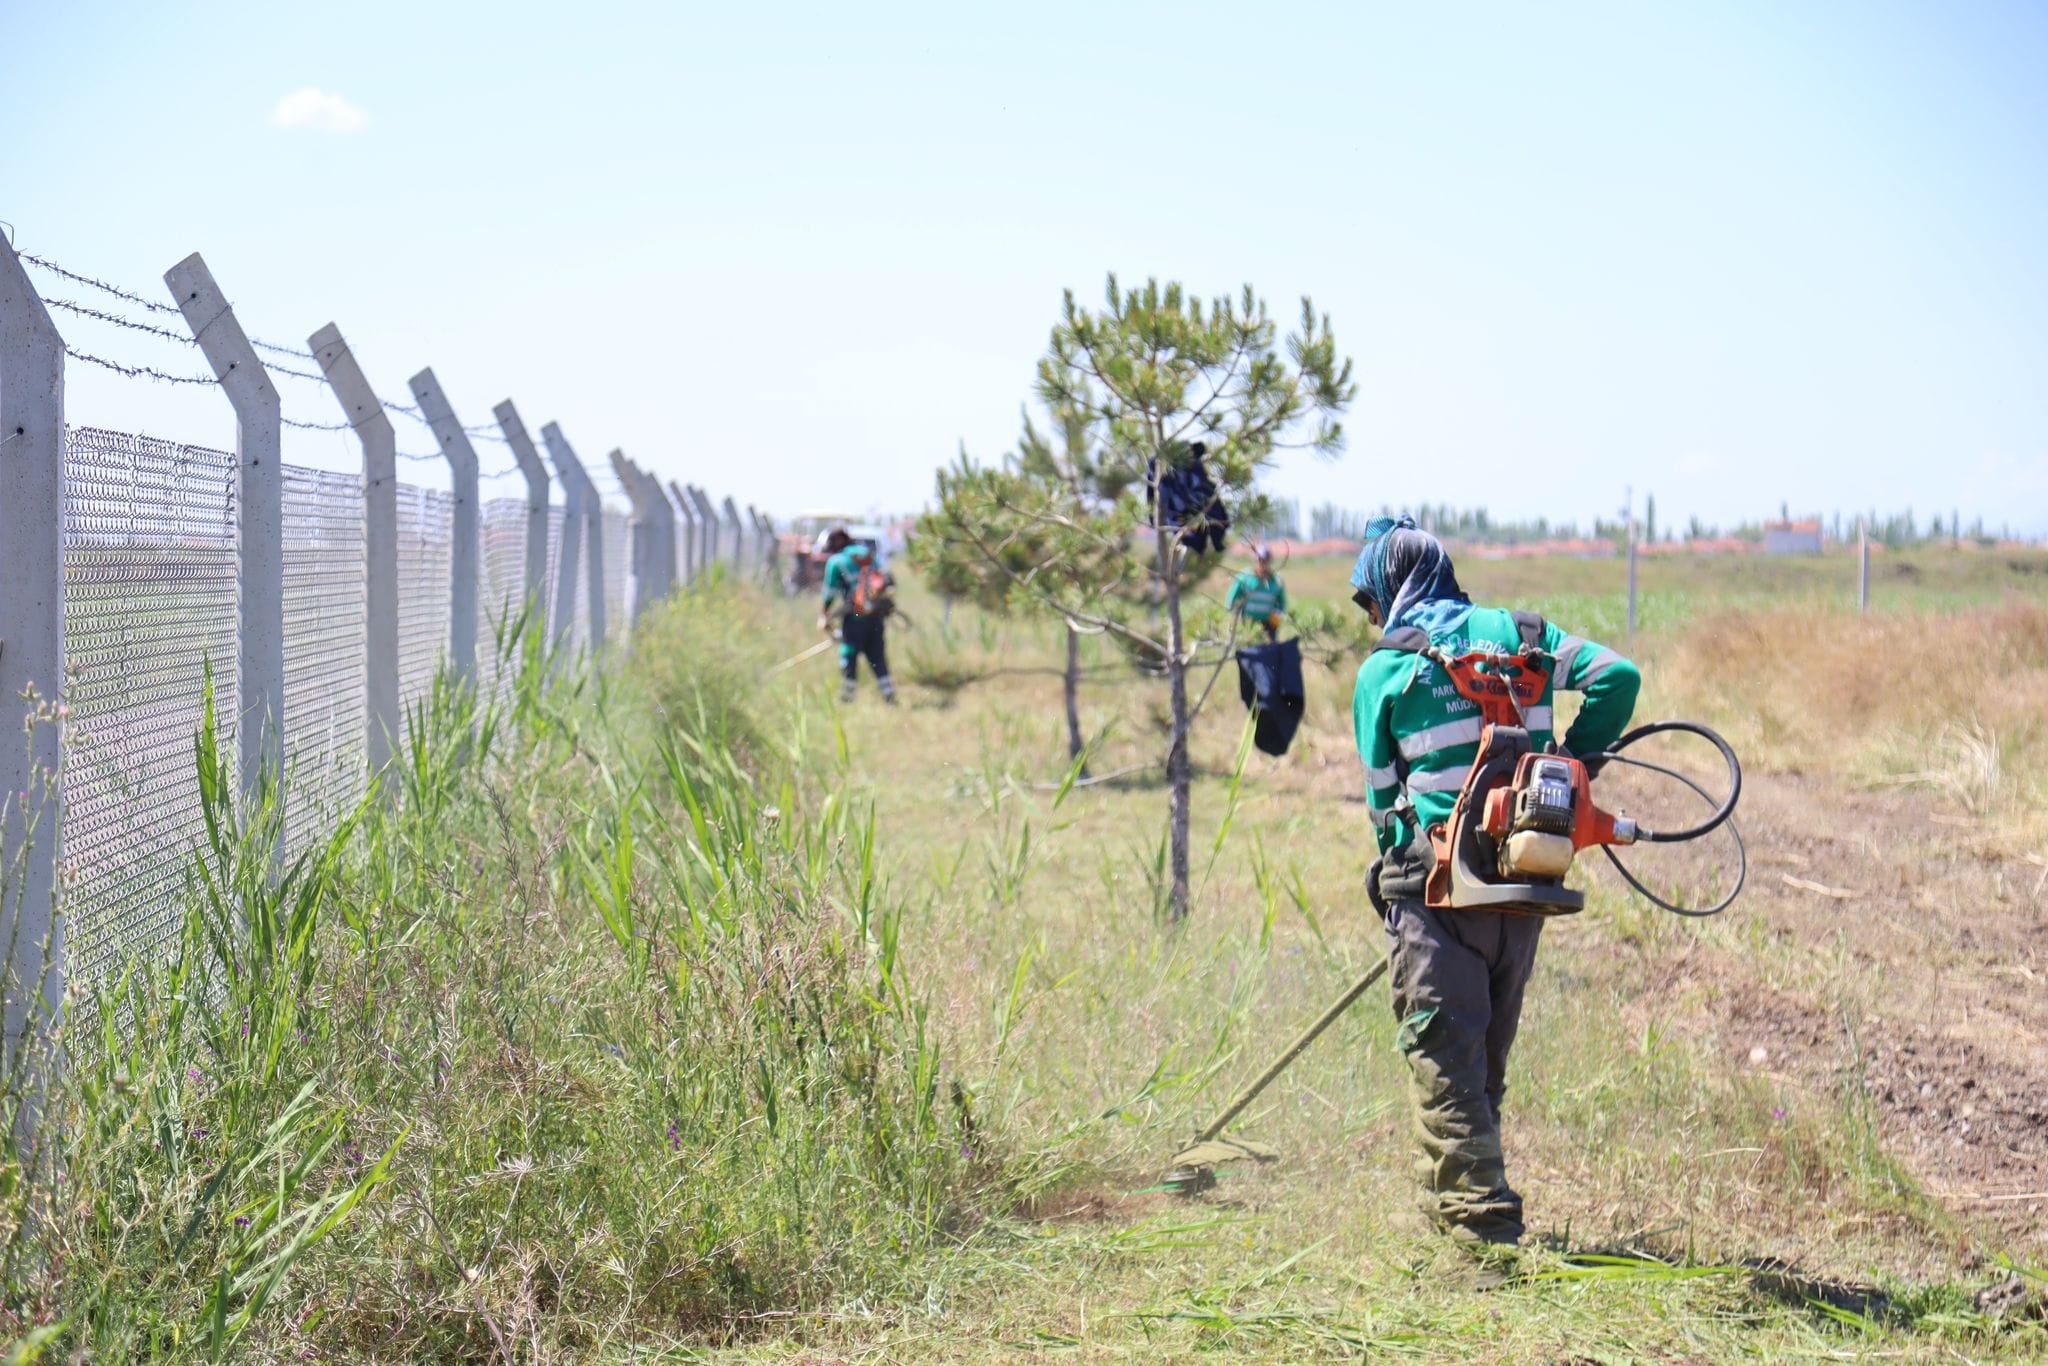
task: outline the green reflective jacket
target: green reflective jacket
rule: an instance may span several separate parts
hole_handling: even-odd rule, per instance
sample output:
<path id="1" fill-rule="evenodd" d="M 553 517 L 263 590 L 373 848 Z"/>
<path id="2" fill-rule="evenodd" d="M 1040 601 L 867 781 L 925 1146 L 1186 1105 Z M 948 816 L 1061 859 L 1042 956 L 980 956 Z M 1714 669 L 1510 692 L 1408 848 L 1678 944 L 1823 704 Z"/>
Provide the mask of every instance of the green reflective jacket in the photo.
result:
<path id="1" fill-rule="evenodd" d="M 827 560 L 823 575 L 823 593 L 822 606 L 827 609 L 831 608 L 836 600 L 845 599 L 851 592 L 859 573 L 859 564 L 850 548 L 836 553 Z"/>
<path id="2" fill-rule="evenodd" d="M 1464 698 L 1439 667 L 1419 654 L 1388 650 L 1371 652 L 1360 666 L 1353 698 L 1354 735 L 1366 772 L 1368 806 L 1380 853 L 1387 854 L 1433 824 L 1447 820 L 1477 752 L 1482 725 L 1477 705 Z M 1613 650 L 1545 623 L 1542 647 L 1557 659 L 1550 686 L 1528 716 L 1531 741 L 1540 749 L 1553 739 L 1553 691 L 1557 687 L 1584 693 L 1583 705 L 1562 743 L 1571 754 L 1586 755 L 1606 749 L 1628 725 L 1641 684 L 1638 668 Z M 1508 653 L 1520 648 L 1520 637 L 1511 611 L 1477 606 L 1446 629 L 1429 633 L 1431 642 L 1452 655 L 1477 650 Z M 1404 788 L 1416 812 L 1416 830 L 1405 829 L 1395 816 L 1396 803 Z"/>
<path id="3" fill-rule="evenodd" d="M 1240 611 L 1250 620 L 1263 622 L 1275 614 L 1286 612 L 1286 593 L 1284 584 L 1277 574 L 1262 582 L 1255 571 L 1240 571 L 1235 577 L 1226 602 L 1227 608 L 1234 612 Z"/>

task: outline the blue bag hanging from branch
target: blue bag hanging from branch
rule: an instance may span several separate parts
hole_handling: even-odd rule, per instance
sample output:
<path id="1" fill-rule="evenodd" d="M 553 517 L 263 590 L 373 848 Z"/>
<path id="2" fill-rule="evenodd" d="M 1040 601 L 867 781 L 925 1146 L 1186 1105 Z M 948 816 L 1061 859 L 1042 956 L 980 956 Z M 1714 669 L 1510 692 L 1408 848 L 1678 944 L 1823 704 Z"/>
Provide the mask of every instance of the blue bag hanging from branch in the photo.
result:
<path id="1" fill-rule="evenodd" d="M 1204 464 L 1206 444 L 1196 441 L 1189 446 L 1189 458 L 1185 466 L 1160 471 L 1157 459 L 1148 460 L 1146 474 L 1149 507 L 1154 510 L 1157 527 L 1180 530 L 1180 540 L 1193 554 L 1209 550 L 1220 552 L 1226 547 L 1230 517 L 1219 492 Z"/>
<path id="2" fill-rule="evenodd" d="M 1299 640 L 1291 638 L 1279 642 L 1246 647 L 1236 651 L 1241 698 L 1254 714 L 1254 744 L 1262 752 L 1275 757 L 1285 754 L 1302 718 L 1305 700 Z"/>

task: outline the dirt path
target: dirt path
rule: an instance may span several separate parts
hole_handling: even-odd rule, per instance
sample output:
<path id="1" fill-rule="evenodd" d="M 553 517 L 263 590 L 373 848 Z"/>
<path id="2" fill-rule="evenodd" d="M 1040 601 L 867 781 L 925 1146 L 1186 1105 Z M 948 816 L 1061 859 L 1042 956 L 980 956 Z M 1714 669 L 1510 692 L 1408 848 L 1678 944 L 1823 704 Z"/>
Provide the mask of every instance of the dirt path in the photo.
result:
<path id="1" fill-rule="evenodd" d="M 1800 775 L 1753 775 L 1743 798 L 1743 825 L 1751 851 L 1751 882 L 1733 914 L 1758 922 L 1788 950 L 1789 961 L 1813 966 L 1805 981 L 1770 982 L 1756 960 L 1709 948 L 1688 956 L 1679 972 L 1710 986 L 1711 1014 L 1694 1025 L 1711 1031 L 1732 1062 L 1811 1087 L 1864 1087 L 1892 1157 L 1954 1209 L 2031 1242 L 2048 1242 L 2048 884 L 2048 867 L 1991 850 L 1969 819 L 1944 811 L 1928 793 L 1855 791 Z"/>

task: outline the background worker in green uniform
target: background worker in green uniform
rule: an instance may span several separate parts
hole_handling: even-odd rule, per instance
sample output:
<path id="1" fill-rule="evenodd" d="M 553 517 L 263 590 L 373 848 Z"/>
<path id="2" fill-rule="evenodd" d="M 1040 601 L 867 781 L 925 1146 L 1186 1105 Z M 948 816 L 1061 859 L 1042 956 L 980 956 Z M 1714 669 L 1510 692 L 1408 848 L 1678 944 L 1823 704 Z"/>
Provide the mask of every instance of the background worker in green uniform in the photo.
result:
<path id="1" fill-rule="evenodd" d="M 856 696 L 859 659 L 867 658 L 886 704 L 895 705 L 896 693 L 886 654 L 886 618 L 890 608 L 894 579 L 872 563 L 874 551 L 866 542 L 853 541 L 826 562 L 819 629 L 832 630 L 836 613 L 842 678 L 840 701 L 849 703 Z"/>
<path id="2" fill-rule="evenodd" d="M 1227 609 L 1262 625 L 1269 641 L 1275 639 L 1287 606 L 1285 585 L 1273 571 L 1271 547 L 1261 542 L 1255 549 L 1255 565 L 1252 571 L 1240 571 L 1235 577 L 1226 602 Z"/>
<path id="3" fill-rule="evenodd" d="M 1514 1246 L 1524 1234 L 1522 1201 L 1507 1179 L 1499 1133 L 1506 1068 L 1544 919 L 1490 910 L 1432 909 L 1422 899 L 1431 856 L 1427 828 L 1448 819 L 1478 749 L 1482 723 L 1475 705 L 1461 697 L 1440 668 L 1418 653 L 1378 649 L 1361 664 L 1352 703 L 1356 740 L 1366 771 L 1368 806 L 1380 856 L 1373 870 L 1385 911 L 1398 1046 L 1410 1062 L 1426 1207 L 1438 1226 L 1462 1244 Z M 1358 602 L 1383 630 L 1414 627 L 1451 655 L 1477 650 L 1511 653 L 1522 647 L 1523 633 L 1509 610 L 1474 606 L 1459 587 L 1450 558 L 1437 539 L 1408 520 L 1381 517 L 1371 522 L 1352 580 Z M 1583 759 L 1607 749 L 1629 724 L 1641 680 L 1636 666 L 1605 647 L 1541 622 L 1541 648 L 1554 658 L 1551 685 L 1584 693 L 1583 705 L 1564 741 L 1564 749 Z M 1527 715 L 1530 738 L 1539 751 L 1552 742 L 1552 697 L 1548 690 Z"/>

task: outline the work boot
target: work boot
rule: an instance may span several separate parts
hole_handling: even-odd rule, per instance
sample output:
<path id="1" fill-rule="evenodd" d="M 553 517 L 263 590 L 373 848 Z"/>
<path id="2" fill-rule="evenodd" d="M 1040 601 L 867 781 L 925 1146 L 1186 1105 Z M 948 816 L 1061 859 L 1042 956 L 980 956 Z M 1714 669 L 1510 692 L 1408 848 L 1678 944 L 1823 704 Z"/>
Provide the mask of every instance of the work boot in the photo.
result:
<path id="1" fill-rule="evenodd" d="M 854 680 L 848 679 L 842 681 L 838 695 L 839 702 L 843 704 L 854 702 L 856 695 L 856 684 Z"/>
<path id="2" fill-rule="evenodd" d="M 1521 1229 L 1519 1224 L 1508 1227 L 1492 1227 L 1448 1221 L 1442 1221 L 1439 1228 L 1451 1242 L 1461 1248 L 1479 1255 L 1510 1254 L 1520 1245 Z"/>
<path id="3" fill-rule="evenodd" d="M 884 676 L 879 681 L 879 686 L 882 698 L 886 705 L 895 706 L 897 701 L 896 689 L 891 676 Z"/>
<path id="4" fill-rule="evenodd" d="M 1475 1239 L 1468 1241 L 1447 1228 L 1442 1230 L 1447 1236 L 1428 1265 L 1427 1278 L 1446 1287 L 1478 1292 L 1497 1289 L 1514 1281 L 1524 1274 L 1517 1249 L 1511 1246 Z"/>

